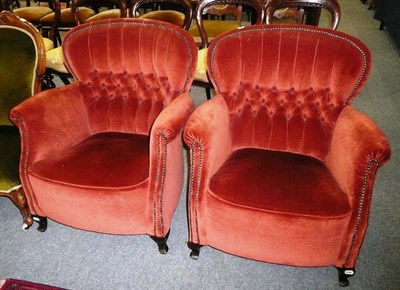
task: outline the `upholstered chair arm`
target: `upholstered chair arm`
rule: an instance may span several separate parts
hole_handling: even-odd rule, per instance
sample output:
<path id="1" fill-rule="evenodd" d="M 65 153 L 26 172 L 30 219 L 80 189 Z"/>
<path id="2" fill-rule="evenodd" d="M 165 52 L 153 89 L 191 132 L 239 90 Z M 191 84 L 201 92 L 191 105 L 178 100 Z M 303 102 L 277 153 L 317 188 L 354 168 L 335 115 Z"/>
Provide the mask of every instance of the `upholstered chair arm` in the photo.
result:
<path id="1" fill-rule="evenodd" d="M 338 119 L 333 133 L 330 151 L 326 158 L 326 164 L 338 182 L 343 191 L 349 195 L 349 199 L 353 208 L 353 213 L 343 245 L 341 255 L 338 261 L 338 267 L 344 267 L 348 268 L 353 267 L 359 252 L 367 226 L 372 191 L 376 173 L 378 168 L 384 164 L 390 157 L 391 152 L 389 144 L 385 136 L 375 123 L 375 122 L 365 115 L 348 106 L 343 110 Z"/>
<path id="2" fill-rule="evenodd" d="M 182 190 L 184 169 L 182 133 L 185 123 L 194 109 L 194 104 L 192 99 L 189 94 L 185 93 L 174 99 L 157 117 L 151 129 L 150 142 L 150 183 L 150 204 L 151 211 L 150 216 L 152 220 L 151 223 L 154 228 L 150 230 L 152 236 L 163 237 L 167 234 L 164 230 L 171 227 L 166 223 L 171 220 L 175 209 L 174 205 L 178 204 L 180 194 Z M 168 200 L 168 202 L 163 201 Z"/>
<path id="3" fill-rule="evenodd" d="M 189 170 L 190 174 L 188 184 L 188 206 L 189 228 L 189 243 L 199 243 L 197 230 L 199 230 L 198 225 L 204 222 L 200 219 L 206 215 L 201 214 L 205 209 L 204 203 L 206 199 L 204 194 L 207 190 L 210 179 L 213 175 L 227 158 L 232 151 L 232 141 L 229 128 L 229 120 L 228 109 L 224 100 L 221 95 L 217 95 L 196 109 L 189 119 L 185 127 L 184 134 L 184 140 L 190 150 L 190 166 Z"/>
<path id="4" fill-rule="evenodd" d="M 10 116 L 12 120 L 19 128 L 21 134 L 23 155 L 22 156 L 26 166 L 54 152 L 70 146 L 74 140 L 80 140 L 89 135 L 89 129 L 85 111 L 79 91 L 75 85 L 58 88 L 44 91 L 29 98 L 17 106 L 11 111 Z"/>
<path id="5" fill-rule="evenodd" d="M 232 141 L 230 131 L 228 109 L 224 100 L 221 95 L 218 95 L 200 106 L 190 117 L 185 127 L 184 134 L 184 139 L 191 152 L 190 158 L 194 158 L 198 159 L 193 163 L 202 167 L 197 169 L 203 170 L 203 177 L 209 177 L 204 180 L 206 180 L 214 174 L 226 159 L 232 151 Z M 201 164 L 197 163 L 198 160 Z"/>

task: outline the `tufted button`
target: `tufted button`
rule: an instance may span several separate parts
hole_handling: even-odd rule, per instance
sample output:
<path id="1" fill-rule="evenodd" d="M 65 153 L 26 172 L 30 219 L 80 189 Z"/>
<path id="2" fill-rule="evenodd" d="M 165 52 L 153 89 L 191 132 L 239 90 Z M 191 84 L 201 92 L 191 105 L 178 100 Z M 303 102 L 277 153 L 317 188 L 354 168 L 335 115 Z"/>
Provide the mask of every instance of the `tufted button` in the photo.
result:
<path id="1" fill-rule="evenodd" d="M 315 103 L 317 107 L 318 106 L 321 104 L 318 102 Z"/>
<path id="2" fill-rule="evenodd" d="M 322 117 L 319 119 L 323 122 L 326 120 L 324 119 L 326 118 Z"/>
<path id="3" fill-rule="evenodd" d="M 255 88 L 257 90 L 261 89 L 260 88 L 259 85 L 256 85 Z"/>
<path id="4" fill-rule="evenodd" d="M 273 116 L 274 115 L 273 111 L 270 111 L 269 114 L 269 116 Z"/>
<path id="5" fill-rule="evenodd" d="M 247 103 L 250 101 L 249 98 L 246 98 L 245 101 Z"/>

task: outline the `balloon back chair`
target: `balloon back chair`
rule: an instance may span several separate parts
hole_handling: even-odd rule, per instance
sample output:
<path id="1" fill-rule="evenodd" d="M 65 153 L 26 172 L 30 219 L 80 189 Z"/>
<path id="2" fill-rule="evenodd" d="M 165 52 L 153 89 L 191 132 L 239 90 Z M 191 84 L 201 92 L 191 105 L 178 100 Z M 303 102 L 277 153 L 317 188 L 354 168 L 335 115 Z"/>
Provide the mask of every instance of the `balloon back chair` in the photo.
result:
<path id="1" fill-rule="evenodd" d="M 188 196 L 189 242 L 192 258 L 198 259 L 201 246 L 208 245 L 234 255 L 266 262 L 297 266 L 336 266 L 339 271 L 339 279 L 342 286 L 348 285 L 348 277 L 353 275 L 355 265 L 367 228 L 372 189 L 377 171 L 390 157 L 390 148 L 386 137 L 370 118 L 350 106 L 366 82 L 370 71 L 370 52 L 362 42 L 347 34 L 313 26 L 272 24 L 249 27 L 223 34 L 212 41 L 208 49 L 207 63 L 210 78 L 218 95 L 197 108 L 188 121 L 184 131 L 184 139 L 190 150 L 190 174 Z"/>
<path id="2" fill-rule="evenodd" d="M 195 106 L 188 92 L 194 75 L 196 62 L 196 45 L 188 32 L 179 27 L 166 23 L 128 18 L 94 21 L 80 25 L 66 33 L 63 43 L 63 53 L 66 65 L 77 81 L 72 84 L 44 91 L 12 109 L 11 118 L 20 129 L 22 141 L 21 177 L 31 212 L 43 223 L 49 218 L 66 225 L 80 229 L 109 234 L 147 234 L 157 242 L 161 253 L 166 253 L 168 249 L 166 242 L 169 232 L 171 220 L 181 193 L 183 182 L 183 147 L 181 135 L 184 124 Z"/>
<path id="3" fill-rule="evenodd" d="M 298 24 L 307 24 L 317 26 L 323 26 L 319 23 L 320 21 L 321 11 L 323 10 L 327 11 L 330 16 L 330 22 L 327 28 L 336 29 L 338 28 L 339 23 L 341 15 L 341 11 L 339 3 L 335 0 L 271 0 L 267 2 L 266 11 L 266 24 L 271 24 L 275 22 L 274 17 L 275 13 L 283 9 L 288 11 L 289 18 L 293 17 Z"/>
<path id="4" fill-rule="evenodd" d="M 10 198 L 19 209 L 23 218 L 23 227 L 28 228 L 33 222 L 31 215 L 29 211 L 23 189 L 20 184 L 19 174 L 20 146 L 20 136 L 18 130 L 9 119 L 9 114 L 12 108 L 35 93 L 41 92 L 41 79 L 45 71 L 45 52 L 43 40 L 39 31 L 29 22 L 21 19 L 14 14 L 8 11 L 1 11 L 0 16 L 0 77 L 1 81 L 0 92 L 0 182 L 0 196 L 5 196 Z"/>

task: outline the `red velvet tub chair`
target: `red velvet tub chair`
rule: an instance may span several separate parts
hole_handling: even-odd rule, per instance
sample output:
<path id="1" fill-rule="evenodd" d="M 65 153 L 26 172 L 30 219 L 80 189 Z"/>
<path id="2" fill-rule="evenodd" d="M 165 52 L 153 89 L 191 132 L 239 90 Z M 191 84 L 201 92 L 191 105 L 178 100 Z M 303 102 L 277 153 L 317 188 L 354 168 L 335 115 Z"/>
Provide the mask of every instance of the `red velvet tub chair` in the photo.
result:
<path id="1" fill-rule="evenodd" d="M 209 76 L 218 94 L 196 109 L 189 119 L 184 131 L 184 139 L 190 150 L 190 175 L 188 191 L 189 246 L 192 250 L 191 257 L 197 260 L 201 246 L 208 245 L 234 255 L 266 262 L 297 266 L 335 266 L 339 271 L 340 286 L 348 286 L 348 277 L 354 274 L 356 261 L 366 232 L 373 185 L 378 168 L 390 158 L 390 147 L 383 133 L 371 119 L 352 107 L 352 103 L 367 81 L 371 60 L 368 48 L 358 39 L 340 32 L 316 27 L 294 24 L 290 25 L 266 25 L 250 27 L 226 33 L 214 39 L 208 50 L 207 61 Z"/>
<path id="2" fill-rule="evenodd" d="M 193 101 L 188 93 L 195 71 L 197 48 L 188 32 L 177 26 L 156 21 L 121 18 L 83 24 L 71 30 L 64 36 L 63 53 L 66 65 L 77 81 L 73 84 L 45 91 L 20 104 L 11 111 L 11 118 L 20 130 L 22 141 L 22 151 L 20 169 L 22 184 L 25 189 L 30 210 L 44 229 L 48 218 L 75 228 L 109 234 L 147 234 L 157 242 L 161 253 L 166 253 L 168 248 L 166 243 L 173 213 L 178 203 L 183 183 L 183 154 L 182 129 L 189 115 L 194 109 Z"/>

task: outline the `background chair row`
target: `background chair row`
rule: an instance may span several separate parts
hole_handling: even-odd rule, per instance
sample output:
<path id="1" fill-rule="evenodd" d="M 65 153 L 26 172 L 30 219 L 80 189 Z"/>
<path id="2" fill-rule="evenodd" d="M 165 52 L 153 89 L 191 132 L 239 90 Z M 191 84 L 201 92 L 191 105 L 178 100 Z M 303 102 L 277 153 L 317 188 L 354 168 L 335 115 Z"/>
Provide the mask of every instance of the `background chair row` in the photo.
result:
<path id="1" fill-rule="evenodd" d="M 173 215 L 181 194 L 184 178 L 183 140 L 188 147 L 190 159 L 187 194 L 188 242 L 192 258 L 198 259 L 201 246 L 211 246 L 228 253 L 251 259 L 280 264 L 302 266 L 334 266 L 338 269 L 340 286 L 348 286 L 348 277 L 355 274 L 355 264 L 367 229 L 372 190 L 377 171 L 390 157 L 390 148 L 386 138 L 373 120 L 352 108 L 351 104 L 367 81 L 371 62 L 369 50 L 360 40 L 343 33 L 332 30 L 294 25 L 265 25 L 234 30 L 212 40 L 206 58 L 210 78 L 218 94 L 195 110 L 189 91 L 194 78 L 197 60 L 197 48 L 191 34 L 175 25 L 152 20 L 145 21 L 129 18 L 81 24 L 64 36 L 65 63 L 77 80 L 73 84 L 37 93 L 37 80 L 34 90 L 21 92 L 22 97 L 32 95 L 11 110 L 10 118 L 19 129 L 22 145 L 19 163 L 19 176 L 23 185 L 1 192 L 20 206 L 27 227 L 36 219 L 42 232 L 46 230 L 47 218 L 75 228 L 109 234 L 147 234 L 155 240 L 161 253 L 165 255 Z M 18 35 L 31 49 L 31 54 L 20 51 L 31 66 L 19 72 L 31 81 L 43 72 L 43 61 L 32 61 L 43 57 L 43 43 L 37 29 L 6 11 L 0 13 L 1 29 L 9 29 L 10 38 L 0 43 L 6 54 L 17 42 L 9 40 Z M 22 87 L 18 85 L 2 86 L 1 96 L 12 96 Z M 20 29 L 10 29 L 15 23 L 31 31 L 36 37 L 24 37 Z"/>

